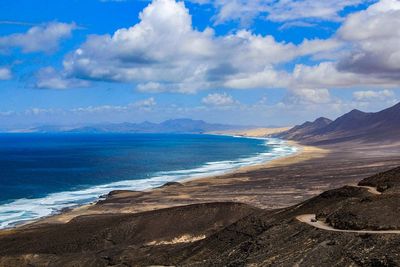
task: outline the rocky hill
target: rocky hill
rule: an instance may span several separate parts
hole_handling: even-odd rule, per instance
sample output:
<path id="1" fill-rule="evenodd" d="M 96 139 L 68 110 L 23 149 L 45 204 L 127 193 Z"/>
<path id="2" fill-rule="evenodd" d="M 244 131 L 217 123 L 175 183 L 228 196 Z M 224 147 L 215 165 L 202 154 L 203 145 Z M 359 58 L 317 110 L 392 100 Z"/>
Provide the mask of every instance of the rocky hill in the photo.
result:
<path id="1" fill-rule="evenodd" d="M 318 120 L 312 123 L 306 123 L 300 126 L 295 127 L 286 132 L 280 134 L 279 137 L 287 139 L 294 140 L 309 144 L 328 144 L 341 142 L 354 141 L 368 143 L 379 142 L 383 144 L 386 142 L 400 141 L 400 102 L 394 106 L 376 113 L 368 113 L 357 110 L 353 110 L 331 122 L 325 119 L 324 123 L 316 124 Z"/>
<path id="2" fill-rule="evenodd" d="M 298 125 L 279 135 L 280 136 L 285 138 L 286 139 L 297 140 L 311 136 L 314 132 L 325 127 L 331 123 L 332 121 L 327 118 L 321 117 L 315 120 L 316 121 L 310 122 L 308 121 L 300 125 Z"/>

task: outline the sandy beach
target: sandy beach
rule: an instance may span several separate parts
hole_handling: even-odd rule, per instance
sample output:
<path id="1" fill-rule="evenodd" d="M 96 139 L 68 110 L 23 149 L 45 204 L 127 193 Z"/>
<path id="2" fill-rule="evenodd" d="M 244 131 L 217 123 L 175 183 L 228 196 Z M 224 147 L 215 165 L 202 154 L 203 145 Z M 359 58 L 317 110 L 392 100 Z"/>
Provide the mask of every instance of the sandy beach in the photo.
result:
<path id="1" fill-rule="evenodd" d="M 232 201 L 243 203 L 263 208 L 266 207 L 247 196 L 242 196 L 239 192 L 230 194 L 225 194 L 220 196 L 214 195 L 207 195 L 205 187 L 211 187 L 228 185 L 232 185 L 249 180 L 246 173 L 250 171 L 256 171 L 261 169 L 287 165 L 308 160 L 310 159 L 323 157 L 328 151 L 328 150 L 310 146 L 305 146 L 293 141 L 286 141 L 286 145 L 294 146 L 298 151 L 288 156 L 285 156 L 259 164 L 242 167 L 236 170 L 217 176 L 210 176 L 202 178 L 189 178 L 179 181 L 179 183 L 171 183 L 159 188 L 154 188 L 143 191 L 114 191 L 110 193 L 105 201 L 101 199 L 97 202 L 67 209 L 59 213 L 32 221 L 19 224 L 16 228 L 22 228 L 51 223 L 65 223 L 76 217 L 84 215 L 115 213 L 135 213 L 190 204 L 196 203 Z M 240 136 L 258 138 L 286 130 L 287 128 L 258 128 L 244 131 L 240 131 Z M 138 199 L 138 203 L 125 205 L 121 203 L 117 205 L 108 203 L 112 200 L 118 201 L 124 199 Z M 239 135 L 239 132 L 222 132 L 213 134 L 230 135 Z M 234 178 L 231 176 L 240 176 Z"/>
<path id="2" fill-rule="evenodd" d="M 270 136 L 274 134 L 277 134 L 288 130 L 292 127 L 280 127 L 278 128 L 257 128 L 242 130 L 232 130 L 222 131 L 210 132 L 211 134 L 215 134 L 230 135 L 234 136 L 255 137 L 263 137 Z"/>
<path id="3" fill-rule="evenodd" d="M 400 157 L 390 152 L 392 147 L 382 147 L 379 151 L 373 147 L 364 147 L 360 150 L 357 144 L 352 146 L 347 144 L 333 147 L 326 146 L 322 147 L 306 146 L 288 140 L 290 145 L 298 147 L 298 152 L 289 156 L 281 158 L 261 164 L 241 168 L 233 172 L 217 176 L 185 180 L 178 183 L 169 183 L 161 187 L 143 191 L 113 191 L 104 199 L 92 204 L 82 206 L 24 225 L 24 228 L 50 223 L 65 223 L 76 217 L 84 215 L 126 213 L 134 213 L 199 203 L 222 202 L 237 202 L 247 204 L 258 208 L 267 209 L 283 208 L 298 203 L 327 190 L 348 184 L 352 184 L 369 175 L 400 164 Z"/>

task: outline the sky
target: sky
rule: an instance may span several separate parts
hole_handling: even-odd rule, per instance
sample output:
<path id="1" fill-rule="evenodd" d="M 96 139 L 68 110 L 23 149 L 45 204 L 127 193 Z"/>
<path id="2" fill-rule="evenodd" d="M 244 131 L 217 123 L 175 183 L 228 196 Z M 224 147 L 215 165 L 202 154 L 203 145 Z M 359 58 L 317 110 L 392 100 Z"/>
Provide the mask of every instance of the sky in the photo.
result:
<path id="1" fill-rule="evenodd" d="M 377 111 L 395 104 L 400 98 L 400 0 L 372 0 L 190 0 L 186 1 L 166 0 L 1 0 L 0 5 L 0 128 L 29 127 L 37 125 L 79 125 L 86 124 L 152 121 L 156 122 L 177 118 L 190 118 L 222 123 L 264 126 L 276 126 L 293 125 L 322 116 L 334 118 L 355 108 L 365 111 Z"/>

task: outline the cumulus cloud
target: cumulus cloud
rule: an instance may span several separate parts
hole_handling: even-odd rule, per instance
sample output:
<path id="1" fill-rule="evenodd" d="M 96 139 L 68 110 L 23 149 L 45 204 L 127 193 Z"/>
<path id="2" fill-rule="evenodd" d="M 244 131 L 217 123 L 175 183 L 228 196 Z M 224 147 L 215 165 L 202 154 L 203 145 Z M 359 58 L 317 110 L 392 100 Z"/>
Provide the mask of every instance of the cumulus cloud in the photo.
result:
<path id="1" fill-rule="evenodd" d="M 340 21 L 342 18 L 339 13 L 346 7 L 356 6 L 360 4 L 369 1 L 357 0 L 349 0 L 345 1 L 339 0 L 327 0 L 323 1 L 307 0 L 281 0 L 279 1 L 273 1 L 269 5 L 267 9 L 268 13 L 267 19 L 278 22 L 291 21 L 295 20 L 308 19 L 315 19 L 327 21 Z"/>
<path id="2" fill-rule="evenodd" d="M 217 13 L 215 17 L 215 23 L 218 24 L 233 20 L 240 21 L 243 26 L 248 26 L 255 17 L 262 17 L 268 20 L 276 22 L 297 22 L 290 25 L 294 26 L 305 26 L 301 22 L 318 20 L 323 21 L 339 21 L 343 19 L 339 13 L 347 7 L 357 6 L 362 3 L 370 2 L 367 0 L 349 0 L 345 1 L 339 0 L 326 0 L 322 1 L 308 0 L 279 0 L 277 1 L 269 0 L 192 0 L 190 1 L 201 4 L 211 4 L 217 9 Z"/>
<path id="3" fill-rule="evenodd" d="M 191 17 L 182 2 L 178 3 L 172 0 L 157 0 L 147 6 L 140 15 L 140 23 L 130 28 L 119 29 L 112 35 L 95 35 L 90 37 L 82 46 L 67 57 L 64 62 L 65 69 L 69 74 L 87 79 L 117 81 L 161 82 L 178 83 L 195 80 L 199 76 L 203 75 L 206 70 L 206 66 L 198 61 L 210 58 L 215 50 L 212 40 L 212 31 L 208 29 L 203 32 L 193 30 L 191 23 Z"/>
<path id="4" fill-rule="evenodd" d="M 247 83 L 261 84 L 260 80 L 267 81 L 269 86 L 275 86 L 274 71 L 273 66 L 290 61 L 297 57 L 320 53 L 337 49 L 341 44 L 335 40 L 307 40 L 299 45 L 276 41 L 273 36 L 264 36 L 243 30 L 223 36 L 215 36 L 213 30 L 208 28 L 203 31 L 199 31 L 193 28 L 190 14 L 183 2 L 177 2 L 173 0 L 154 0 L 139 14 L 140 22 L 132 27 L 119 29 L 112 35 L 93 35 L 79 48 L 67 55 L 63 63 L 66 76 L 89 80 L 98 80 L 118 82 L 138 82 L 137 90 L 151 92 L 175 91 L 180 92 L 194 92 L 201 89 L 206 89 L 226 85 L 233 88 L 247 86 Z"/>
<path id="5" fill-rule="evenodd" d="M 89 81 L 126 82 L 133 83 L 139 91 L 156 93 L 163 92 L 193 93 L 205 89 L 224 88 L 228 89 L 271 88 L 307 89 L 314 88 L 350 88 L 356 86 L 372 86 L 393 87 L 398 86 L 400 79 L 399 55 L 400 37 L 399 2 L 395 0 L 382 0 L 366 9 L 343 18 L 338 15 L 343 8 L 360 4 L 362 0 L 340 1 L 335 0 L 323 1 L 297 1 L 287 0 L 264 2 L 257 1 L 251 4 L 262 4 L 279 11 L 267 13 L 271 20 L 296 23 L 305 9 L 311 11 L 303 13 L 310 17 L 326 16 L 332 19 L 344 20 L 337 33 L 327 39 L 304 40 L 301 44 L 278 42 L 273 36 L 256 34 L 246 30 L 241 30 L 218 37 L 210 27 L 201 32 L 192 26 L 192 19 L 184 3 L 173 0 L 153 0 L 139 15 L 139 23 L 129 28 L 122 28 L 110 35 L 92 35 L 78 48 L 64 57 L 63 68 L 58 74 L 53 70 L 44 70 L 39 75 L 38 88 L 59 88 L 76 87 L 76 82 Z M 297 64 L 291 69 L 283 67 L 287 63 L 293 63 L 307 56 L 307 64 Z M 240 0 L 230 2 L 240 4 Z"/>
<path id="6" fill-rule="evenodd" d="M 370 74 L 384 78 L 400 80 L 400 1 L 394 0 L 382 0 L 363 11 L 350 15 L 343 24 L 338 33 L 342 39 L 351 43 L 353 48 L 349 55 L 341 60 L 338 65 L 339 70 L 370 75 Z"/>
<path id="7" fill-rule="evenodd" d="M 353 98 L 357 101 L 366 101 L 366 102 L 379 100 L 381 101 L 390 100 L 394 100 L 395 96 L 394 92 L 390 90 L 378 90 L 374 91 L 372 90 L 368 90 L 366 91 L 357 91 L 353 93 Z"/>
<path id="8" fill-rule="evenodd" d="M 119 112 L 117 113 L 124 112 L 134 111 L 136 110 L 149 111 L 158 104 L 157 103 L 155 99 L 156 98 L 151 97 L 146 99 L 145 99 L 134 102 L 127 105 L 110 105 L 92 106 L 75 108 L 70 110 L 70 112 L 79 113 L 108 113 Z"/>
<path id="9" fill-rule="evenodd" d="M 130 106 L 140 108 L 148 109 L 153 107 L 157 105 L 157 103 L 154 97 L 151 97 L 146 99 L 138 101 L 130 105 Z"/>
<path id="10" fill-rule="evenodd" d="M 213 106 L 231 106 L 239 103 L 231 96 L 226 93 L 218 94 L 220 93 L 212 93 L 214 94 L 209 94 L 205 97 L 202 99 L 202 103 L 206 105 Z"/>
<path id="11" fill-rule="evenodd" d="M 25 110 L 24 113 L 26 115 L 32 115 L 36 116 L 48 114 L 54 114 L 60 111 L 58 110 L 52 109 L 48 109 L 35 107 Z"/>
<path id="12" fill-rule="evenodd" d="M 306 104 L 323 104 L 330 103 L 332 100 L 330 93 L 328 89 L 298 89 L 290 91 L 290 92 L 286 97 L 284 101 L 286 105 L 287 104 L 293 104 L 298 105 L 298 104 L 302 105 Z"/>
<path id="13" fill-rule="evenodd" d="M 0 67 L 0 80 L 10 80 L 12 78 L 12 74 L 10 69 L 6 67 Z"/>
<path id="14" fill-rule="evenodd" d="M 1 37 L 0 38 L 0 52 L 6 52 L 14 48 L 20 48 L 24 53 L 39 52 L 53 52 L 58 49 L 59 45 L 62 40 L 67 38 L 71 36 L 72 31 L 77 28 L 76 24 L 74 23 L 67 24 L 67 23 L 52 22 L 47 24 L 31 27 L 27 32 L 23 33 L 17 33 Z"/>
<path id="15" fill-rule="evenodd" d="M 334 58 L 330 61 L 323 61 L 315 65 L 309 65 L 299 64 L 295 66 L 289 87 L 312 88 L 319 88 L 323 87 L 332 88 L 350 88 L 356 86 L 381 87 L 398 87 L 400 82 L 400 2 L 396 0 L 382 0 L 370 6 L 368 9 L 350 15 L 346 19 L 334 38 L 343 43 L 343 49 L 338 53 L 338 57 Z"/>
<path id="16" fill-rule="evenodd" d="M 348 88 L 356 86 L 371 86 L 398 87 L 400 79 L 400 2 L 396 0 L 382 0 L 372 5 L 368 8 L 350 15 L 346 18 L 340 18 L 334 10 L 341 10 L 347 5 L 352 6 L 366 1 L 278 1 L 274 3 L 275 9 L 281 11 L 269 14 L 270 19 L 277 21 L 290 21 L 288 23 L 297 23 L 296 19 L 301 17 L 301 14 L 318 17 L 312 14 L 324 14 L 333 19 L 343 20 L 343 24 L 332 38 L 325 40 L 306 41 L 296 49 L 303 50 L 303 54 L 309 54 L 318 63 L 314 65 L 297 64 L 292 73 L 277 71 L 275 66 L 271 65 L 260 71 L 254 71 L 245 75 L 234 76 L 225 82 L 226 87 L 237 88 L 261 88 L 269 87 L 274 83 L 277 87 L 296 88 Z M 300 57 L 302 53 L 298 52 L 296 57 Z M 302 10 L 309 11 L 296 13 Z"/>
<path id="17" fill-rule="evenodd" d="M 36 88 L 43 89 L 59 89 L 74 88 L 72 87 L 78 88 L 85 87 L 90 84 L 86 81 L 74 78 L 68 78 L 63 73 L 57 72 L 54 68 L 50 67 L 46 67 L 39 70 L 37 74 Z"/>

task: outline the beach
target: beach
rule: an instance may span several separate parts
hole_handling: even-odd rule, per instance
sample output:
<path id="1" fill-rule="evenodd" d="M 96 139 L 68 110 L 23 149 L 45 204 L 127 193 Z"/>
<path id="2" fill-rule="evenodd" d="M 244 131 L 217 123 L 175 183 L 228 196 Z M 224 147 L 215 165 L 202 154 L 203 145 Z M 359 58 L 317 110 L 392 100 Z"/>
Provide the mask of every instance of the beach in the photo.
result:
<path id="1" fill-rule="evenodd" d="M 191 177 L 182 179 L 175 182 L 167 182 L 162 186 L 141 191 L 121 190 L 112 191 L 92 203 L 71 208 L 67 208 L 55 214 L 43 217 L 37 220 L 21 223 L 16 227 L 29 227 L 42 224 L 51 223 L 65 223 L 76 217 L 84 215 L 115 213 L 135 213 L 190 204 L 200 203 L 232 201 L 256 206 L 265 207 L 259 205 L 250 198 L 243 196 L 238 192 L 229 194 L 225 194 L 218 197 L 217 194 L 208 195 L 206 187 L 212 187 L 232 185 L 249 179 L 241 176 L 248 171 L 289 164 L 323 156 L 328 151 L 316 147 L 304 146 L 292 141 L 286 141 L 278 146 L 287 147 L 292 147 L 296 152 L 283 156 L 276 155 L 276 159 L 270 160 L 260 163 L 256 163 L 227 171 L 220 175 L 210 175 L 208 176 L 200 175 L 201 178 Z M 251 129 L 247 135 L 240 136 L 244 138 L 265 138 L 259 135 L 253 136 L 250 135 L 255 132 Z M 134 204 L 124 203 L 127 199 L 131 200 L 135 199 L 138 201 Z M 228 133 L 219 133 L 216 135 L 228 135 Z M 233 178 L 234 175 L 239 175 L 239 178 Z M 115 200 L 119 203 L 108 203 Z M 287 128 L 278 128 L 281 130 Z"/>
<path id="2" fill-rule="evenodd" d="M 298 152 L 292 155 L 254 166 L 247 166 L 226 174 L 202 178 L 190 179 L 173 183 L 168 183 L 161 187 L 143 191 L 113 191 L 95 203 L 78 207 L 43 219 L 22 227 L 30 227 L 50 223 L 65 223 L 76 217 L 84 215 L 127 213 L 136 213 L 192 204 L 218 202 L 238 202 L 264 209 L 272 209 L 288 207 L 308 199 L 324 191 L 345 185 L 352 184 L 369 175 L 396 166 L 400 163 L 400 157 L 395 153 L 396 149 L 392 146 L 388 147 L 360 146 L 356 144 L 345 144 L 333 147 L 327 146 L 320 147 L 303 145 L 290 141 L 290 145 L 298 147 Z"/>
<path id="3" fill-rule="evenodd" d="M 161 186 L 169 182 L 220 175 L 236 170 L 241 167 L 261 163 L 293 153 L 296 148 L 288 145 L 279 139 L 249 138 L 221 135 L 199 134 L 45 134 L 5 135 L 0 136 L 0 164 L 9 166 L 0 179 L 0 187 L 3 193 L 0 197 L 0 228 L 6 228 L 53 215 L 71 208 L 95 202 L 101 197 L 115 190 L 125 190 L 144 191 Z"/>

